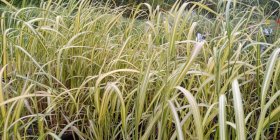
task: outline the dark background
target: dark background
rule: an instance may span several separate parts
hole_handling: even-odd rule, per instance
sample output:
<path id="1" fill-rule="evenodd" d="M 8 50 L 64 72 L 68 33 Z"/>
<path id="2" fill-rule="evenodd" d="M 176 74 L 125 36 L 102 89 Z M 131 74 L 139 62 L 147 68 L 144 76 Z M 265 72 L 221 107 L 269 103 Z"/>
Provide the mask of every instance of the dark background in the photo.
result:
<path id="1" fill-rule="evenodd" d="M 148 3 L 154 7 L 157 5 L 161 5 L 161 8 L 168 10 L 171 6 L 173 4 L 177 1 L 175 0 L 92 0 L 93 3 L 97 3 L 108 4 L 113 7 L 116 6 L 121 6 L 125 5 L 131 7 L 135 6 L 140 3 L 144 3 L 144 2 Z M 253 6 L 261 7 L 266 15 L 272 14 L 275 18 L 279 18 L 279 12 L 280 6 L 275 1 L 280 1 L 278 0 L 272 1 L 274 0 L 242 0 L 242 4 L 237 4 L 237 6 L 241 6 L 245 4 Z M 39 6 L 42 1 L 50 1 L 48 0 L 5 0 L 17 7 L 35 6 Z M 218 2 L 220 1 L 221 2 L 222 0 L 180 0 L 180 3 L 194 1 L 203 3 L 208 6 L 212 9 L 216 11 L 218 8 Z M 79 1 L 77 0 L 53 0 L 51 1 L 57 2 L 61 1 L 66 3 L 70 1 Z M 0 0 L 0 7 L 4 7 L 5 5 L 2 1 L 4 0 Z M 220 12 L 222 11 L 217 11 Z"/>

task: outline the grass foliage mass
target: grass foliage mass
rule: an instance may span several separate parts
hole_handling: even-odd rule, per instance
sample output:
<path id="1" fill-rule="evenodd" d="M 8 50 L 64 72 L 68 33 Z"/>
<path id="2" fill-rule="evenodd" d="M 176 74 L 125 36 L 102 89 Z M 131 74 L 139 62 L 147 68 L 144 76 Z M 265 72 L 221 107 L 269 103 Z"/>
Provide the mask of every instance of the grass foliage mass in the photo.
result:
<path id="1" fill-rule="evenodd" d="M 67 135 L 75 135 L 76 138 L 84 140 L 95 139 L 133 139 L 137 140 L 156 139 L 180 139 L 195 139 L 202 140 L 206 139 L 225 140 L 236 139 L 240 140 L 255 139 L 280 139 L 279 121 L 280 113 L 280 94 L 279 23 L 270 24 L 266 21 L 277 18 L 280 3 L 276 0 L 271 1 L 276 10 L 268 11 L 270 5 L 256 6 L 246 1 L 231 0 L 223 1 L 214 1 L 214 8 L 203 1 L 199 2 L 189 1 L 184 3 L 178 2 L 171 6 L 169 10 L 162 10 L 160 6 L 156 7 L 146 3 L 142 3 L 133 8 L 129 17 L 125 16 L 128 7 L 123 6 L 113 8 L 109 6 L 93 3 L 89 0 L 76 1 L 72 0 L 65 2 L 61 0 L 55 2 L 51 0 L 40 3 L 38 7 L 33 6 L 17 7 L 5 0 L 0 0 L 6 5 L 1 8 L 0 28 L 0 55 L 0 136 L 2 140 L 19 139 L 61 139 Z M 197 33 L 205 34 L 205 40 L 196 40 Z M 268 35 L 263 31 L 272 29 L 272 33 Z"/>

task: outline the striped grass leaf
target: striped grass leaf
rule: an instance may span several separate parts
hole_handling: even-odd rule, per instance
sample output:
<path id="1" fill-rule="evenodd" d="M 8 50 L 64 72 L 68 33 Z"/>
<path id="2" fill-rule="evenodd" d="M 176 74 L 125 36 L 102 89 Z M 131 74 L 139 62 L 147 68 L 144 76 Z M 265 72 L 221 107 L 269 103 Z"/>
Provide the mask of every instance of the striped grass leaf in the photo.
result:
<path id="1" fill-rule="evenodd" d="M 226 19 L 227 33 L 229 37 L 231 33 L 230 15 L 230 11 L 231 9 L 230 8 L 232 0 L 228 0 L 227 2 L 225 14 L 226 14 Z"/>
<path id="2" fill-rule="evenodd" d="M 124 137 L 127 138 L 128 138 L 127 127 L 127 115 L 126 106 L 122 93 L 118 87 L 114 84 L 111 84 L 112 88 L 115 92 L 116 93 L 119 100 L 121 104 L 121 116 L 122 128 L 124 132 Z"/>
<path id="3" fill-rule="evenodd" d="M 260 125 L 261 129 L 267 128 L 270 123 L 271 122 L 277 119 L 275 118 L 278 118 L 280 109 L 278 106 L 276 109 L 274 109 L 266 118 L 266 114 L 269 112 L 267 112 L 271 107 L 271 106 L 280 95 L 280 91 L 279 91 L 275 93 L 265 105 L 260 115 L 260 117 L 259 122 L 263 122 L 261 126 Z"/>
<path id="4" fill-rule="evenodd" d="M 99 111 L 100 109 L 98 121 L 100 125 L 104 125 L 104 122 L 106 118 L 106 114 L 108 110 L 109 106 L 109 104 L 112 94 L 113 91 L 111 89 L 112 87 L 108 85 L 105 88 L 105 90 L 103 94 L 102 100 L 101 101 L 101 105 Z"/>
<path id="5" fill-rule="evenodd" d="M 5 101 L 4 96 L 5 98 L 4 94 L 3 85 L 2 84 L 3 74 L 7 66 L 6 64 L 2 69 L 1 67 L 0 74 L 0 81 L 1 79 L 0 84 L 0 103 L 3 103 Z M 6 110 L 5 106 L 1 106 L 1 115 L 4 120 L 6 116 Z"/>
<path id="6" fill-rule="evenodd" d="M 261 114 L 264 114 L 260 116 L 256 133 L 255 140 L 259 140 L 262 132 L 263 131 L 264 123 L 263 125 L 265 118 L 265 112 L 266 96 L 268 92 L 268 90 L 270 86 L 270 82 L 272 78 L 273 72 L 274 74 L 274 69 L 276 61 L 277 61 L 280 50 L 280 49 L 276 49 L 272 54 L 269 59 L 267 64 L 265 73 L 264 78 L 262 85 L 261 92 Z"/>
<path id="7" fill-rule="evenodd" d="M 204 42 L 198 42 L 200 43 L 196 43 L 190 58 L 184 65 L 175 71 L 174 72 L 171 76 L 173 79 L 171 79 L 170 84 L 171 86 L 169 87 L 174 88 L 176 86 L 178 86 L 183 80 L 185 76 L 185 75 L 188 71 L 193 63 L 195 59 L 198 55 L 204 44 Z"/>
<path id="8" fill-rule="evenodd" d="M 96 107 L 98 112 L 101 110 L 99 110 L 100 108 L 100 100 L 99 102 L 100 94 L 99 96 L 100 92 L 100 91 L 99 87 L 102 80 L 106 77 L 111 75 L 115 73 L 122 72 L 135 73 L 139 73 L 139 71 L 131 69 L 116 69 L 118 70 L 114 70 L 100 75 L 96 81 L 95 87 L 95 91 L 94 98 Z"/>
<path id="9" fill-rule="evenodd" d="M 9 28 L 5 30 L 2 36 L 3 37 L 2 40 L 2 49 L 3 53 L 2 51 L 3 54 L 2 59 L 2 63 L 4 66 L 8 64 L 9 64 L 8 53 L 9 53 L 8 50 L 8 41 L 7 43 L 8 37 L 8 33 L 14 30 L 12 29 L 14 28 Z M 6 68 L 5 70 L 4 68 L 3 77 L 4 75 L 4 80 L 7 80 L 8 68 Z"/>
<path id="10" fill-rule="evenodd" d="M 169 100 L 168 103 L 170 108 L 172 112 L 173 118 L 175 122 L 176 127 L 177 137 L 179 140 L 184 140 L 184 136 L 180 122 L 179 116 L 178 116 L 176 108 L 172 102 L 172 101 Z"/>
<path id="11" fill-rule="evenodd" d="M 24 107 L 24 100 L 26 99 L 22 98 L 24 99 L 21 99 L 17 101 L 17 105 L 15 107 L 14 115 L 12 116 L 12 120 L 18 120 L 20 118 L 21 114 L 24 111 L 22 111 Z M 21 96 L 28 95 L 30 91 L 34 85 L 31 84 L 31 85 L 27 87 L 27 82 L 26 82 L 22 90 L 22 92 Z M 18 138 L 19 133 L 18 135 L 19 131 L 18 129 L 19 124 L 15 124 L 14 129 L 14 136 L 15 134 Z M 40 134 L 41 136 L 41 133 Z"/>
<path id="12" fill-rule="evenodd" d="M 37 97 L 55 97 L 53 95 L 47 94 L 26 94 L 28 95 L 23 95 L 11 98 L 8 99 L 3 102 L 0 103 L 0 107 L 1 107 L 7 104 L 18 101 L 19 100 L 28 98 Z"/>
<path id="13" fill-rule="evenodd" d="M 177 37 L 176 35 L 178 31 L 177 30 L 178 26 L 179 26 L 182 15 L 185 9 L 189 3 L 184 3 L 180 8 L 176 14 L 176 15 L 172 31 L 170 41 L 169 52 L 169 56 L 171 56 L 171 58 L 176 54 L 174 54 L 175 52 L 175 42 Z"/>
<path id="14" fill-rule="evenodd" d="M 144 105 L 146 99 L 149 82 L 151 74 L 150 72 L 153 60 L 153 58 L 152 57 L 149 61 L 147 68 L 144 63 L 144 68 L 146 69 L 144 73 L 143 74 L 142 82 L 140 83 L 138 91 L 135 109 L 136 112 L 135 117 L 136 117 L 135 126 L 137 126 L 139 125 L 143 112 L 144 107 L 145 103 Z M 138 137 L 138 128 L 136 127 L 135 131 L 136 137 L 137 139 Z"/>
<path id="15" fill-rule="evenodd" d="M 246 129 L 245 125 L 244 112 L 243 108 L 241 92 L 240 93 L 239 85 L 237 79 L 235 79 L 232 84 L 233 100 L 234 105 L 235 117 L 237 135 L 237 139 L 240 140 L 246 140 Z"/>
<path id="16" fill-rule="evenodd" d="M 159 107 L 160 109 L 155 113 L 154 117 L 152 117 L 149 121 L 148 126 L 146 128 L 144 133 L 140 139 L 141 140 L 147 140 L 151 134 L 152 133 L 152 129 L 154 128 L 156 123 L 160 118 L 162 115 L 162 110 L 167 108 L 167 105 L 163 107 Z"/>
<path id="17" fill-rule="evenodd" d="M 220 94 L 219 101 L 219 132 L 220 136 L 219 134 L 219 139 L 224 140 L 226 140 L 227 136 L 227 132 L 226 117 L 226 98 L 224 94 L 222 94 L 221 96 Z"/>
<path id="18" fill-rule="evenodd" d="M 184 95 L 187 99 L 191 107 L 190 106 L 191 113 L 192 111 L 195 126 L 196 134 L 199 140 L 203 140 L 204 138 L 204 133 L 202 125 L 201 117 L 197 102 L 196 101 L 192 94 L 188 91 L 182 87 L 178 86 L 177 85 L 176 89 L 180 90 Z"/>
<path id="19" fill-rule="evenodd" d="M 193 112 L 188 112 L 183 118 L 181 122 L 180 123 L 180 127 L 183 127 L 183 126 L 190 117 L 191 117 L 192 113 Z M 178 131 L 174 132 L 170 139 L 171 140 L 175 140 L 177 136 L 177 132 Z M 183 129 L 184 128 L 182 128 L 182 129 Z"/>
<path id="20" fill-rule="evenodd" d="M 63 71 L 63 68 L 61 62 L 63 51 L 64 50 L 67 48 L 69 48 L 69 46 L 74 46 L 72 45 L 71 45 L 73 41 L 82 35 L 88 34 L 92 32 L 86 31 L 85 32 L 81 32 L 75 35 L 70 39 L 69 40 L 66 45 L 61 48 L 56 52 L 58 52 L 57 55 L 56 64 L 57 62 L 56 71 L 56 78 L 60 80 L 62 79 L 62 75 L 61 71 Z"/>
<path id="21" fill-rule="evenodd" d="M 274 69 L 276 63 L 280 52 L 280 48 L 279 48 L 275 50 L 270 57 L 268 61 L 268 62 L 265 73 L 264 78 L 262 85 L 261 94 L 261 107 L 262 109 L 265 103 L 266 95 L 268 93 L 268 89 L 270 85 L 270 81 L 271 81 Z"/>
<path id="22" fill-rule="evenodd" d="M 278 81 L 277 83 L 278 79 L 279 75 L 280 77 L 280 72 L 277 71 L 280 71 L 280 60 L 279 60 L 275 63 L 277 63 L 275 71 L 275 73 L 274 77 L 272 81 L 273 81 L 272 84 L 272 93 L 275 93 L 275 89 L 276 91 L 278 87 L 277 88 L 278 84 L 277 85 Z"/>
<path id="23" fill-rule="evenodd" d="M 203 122 L 202 121 L 203 128 L 207 127 L 219 113 L 215 107 L 219 104 L 217 103 L 213 103 L 207 110 L 206 114 L 204 115 Z"/>
<path id="24" fill-rule="evenodd" d="M 36 61 L 37 60 L 33 57 L 32 56 L 29 52 L 22 47 L 17 45 L 14 46 L 20 50 L 25 54 L 32 60 L 35 65 L 36 66 L 40 69 L 39 70 L 44 72 L 45 73 L 46 73 L 42 67 L 39 63 L 40 62 Z"/>
<path id="25" fill-rule="evenodd" d="M 271 112 L 270 112 L 269 116 L 265 118 L 263 125 L 263 128 L 268 128 L 271 123 L 275 121 L 279 120 L 280 116 L 279 118 L 280 114 L 280 106 L 279 106 L 276 108 Z"/>
<path id="26" fill-rule="evenodd" d="M 192 37 L 195 31 L 194 31 L 197 25 L 197 22 L 194 22 L 191 26 L 187 36 L 187 40 L 192 40 Z M 191 51 L 190 47 L 190 43 L 187 43 L 186 47 L 187 47 L 187 56 L 189 56 L 188 52 L 189 54 Z"/>
<path id="27" fill-rule="evenodd" d="M 65 132 L 73 125 L 78 122 L 82 120 L 80 119 L 73 121 L 66 125 L 60 132 L 57 136 L 60 137 L 62 137 Z"/>
<path id="28" fill-rule="evenodd" d="M 3 118 L 3 121 L 5 121 L 4 123 L 3 132 L 2 139 L 4 140 L 8 140 L 8 138 L 7 138 L 9 135 L 9 127 L 13 126 L 9 124 L 13 121 L 14 123 L 17 121 L 9 120 L 12 118 L 13 114 L 13 110 L 15 106 L 17 103 L 18 102 L 13 102 L 11 106 L 9 106 L 9 110 L 8 110 L 6 118 Z"/>

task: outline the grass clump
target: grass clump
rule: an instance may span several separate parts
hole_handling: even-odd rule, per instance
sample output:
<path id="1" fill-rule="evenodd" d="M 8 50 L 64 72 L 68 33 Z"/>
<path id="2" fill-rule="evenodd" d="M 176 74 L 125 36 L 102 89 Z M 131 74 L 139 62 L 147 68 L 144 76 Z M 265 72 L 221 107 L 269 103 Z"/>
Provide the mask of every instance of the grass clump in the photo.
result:
<path id="1" fill-rule="evenodd" d="M 5 1 L 7 6 L 1 10 L 1 31 L 0 42 L 1 46 L 0 73 L 0 135 L 2 140 L 15 139 L 62 139 L 67 136 L 72 135 L 79 139 L 200 139 L 279 139 L 279 102 L 278 98 L 280 89 L 279 80 L 280 65 L 279 60 L 279 34 L 278 25 L 273 25 L 273 34 L 266 35 L 263 31 L 270 27 L 265 21 L 275 18 L 263 8 L 236 1 L 219 1 L 215 4 L 222 6 L 218 9 L 209 8 L 206 3 L 198 2 L 175 3 L 168 11 L 143 3 L 133 9 L 130 17 L 123 17 L 128 7 L 117 7 L 113 9 L 109 7 L 95 4 L 88 0 L 80 1 L 71 0 L 67 3 L 50 1 L 42 2 L 39 7 L 27 7 L 17 8 Z M 206 35 L 202 40 L 195 39 L 198 33 Z M 141 6 L 149 10 L 142 10 Z"/>

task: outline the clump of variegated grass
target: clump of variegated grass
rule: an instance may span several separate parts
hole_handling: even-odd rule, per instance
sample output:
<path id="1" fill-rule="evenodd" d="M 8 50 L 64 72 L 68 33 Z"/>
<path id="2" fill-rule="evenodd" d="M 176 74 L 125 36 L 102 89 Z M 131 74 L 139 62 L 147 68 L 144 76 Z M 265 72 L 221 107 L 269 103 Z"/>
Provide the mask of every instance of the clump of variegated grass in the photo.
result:
<path id="1" fill-rule="evenodd" d="M 276 99 L 279 95 L 279 52 L 277 34 L 271 42 L 266 42 L 262 30 L 265 20 L 269 18 L 261 8 L 248 5 L 244 6 L 236 1 L 220 1 L 216 5 L 221 5 L 217 11 L 212 10 L 203 3 L 191 2 L 180 5 L 176 3 L 168 12 L 161 11 L 159 6 L 155 9 L 148 4 L 144 3 L 135 8 L 129 19 L 122 16 L 127 10 L 123 7 L 112 9 L 106 6 L 96 5 L 87 0 L 76 2 L 72 0 L 67 3 L 57 3 L 50 1 L 42 3 L 40 7 L 26 7 L 21 9 L 11 6 L 6 0 L 7 8 L 1 14 L 1 43 L 0 100 L 0 135 L 2 140 L 26 138 L 43 139 L 49 138 L 58 139 L 66 134 L 75 134 L 81 139 L 217 139 L 278 138 L 279 115 L 279 103 Z M 209 33 L 204 42 L 196 42 L 195 37 L 196 32 Z M 269 46 L 267 50 L 262 53 L 259 48 L 260 44 Z M 213 17 L 209 18 L 205 13 L 210 12 Z M 148 19 L 138 19 L 144 14 Z M 148 11 L 140 10 L 145 6 Z M 186 7 L 191 7 L 186 12 Z"/>

